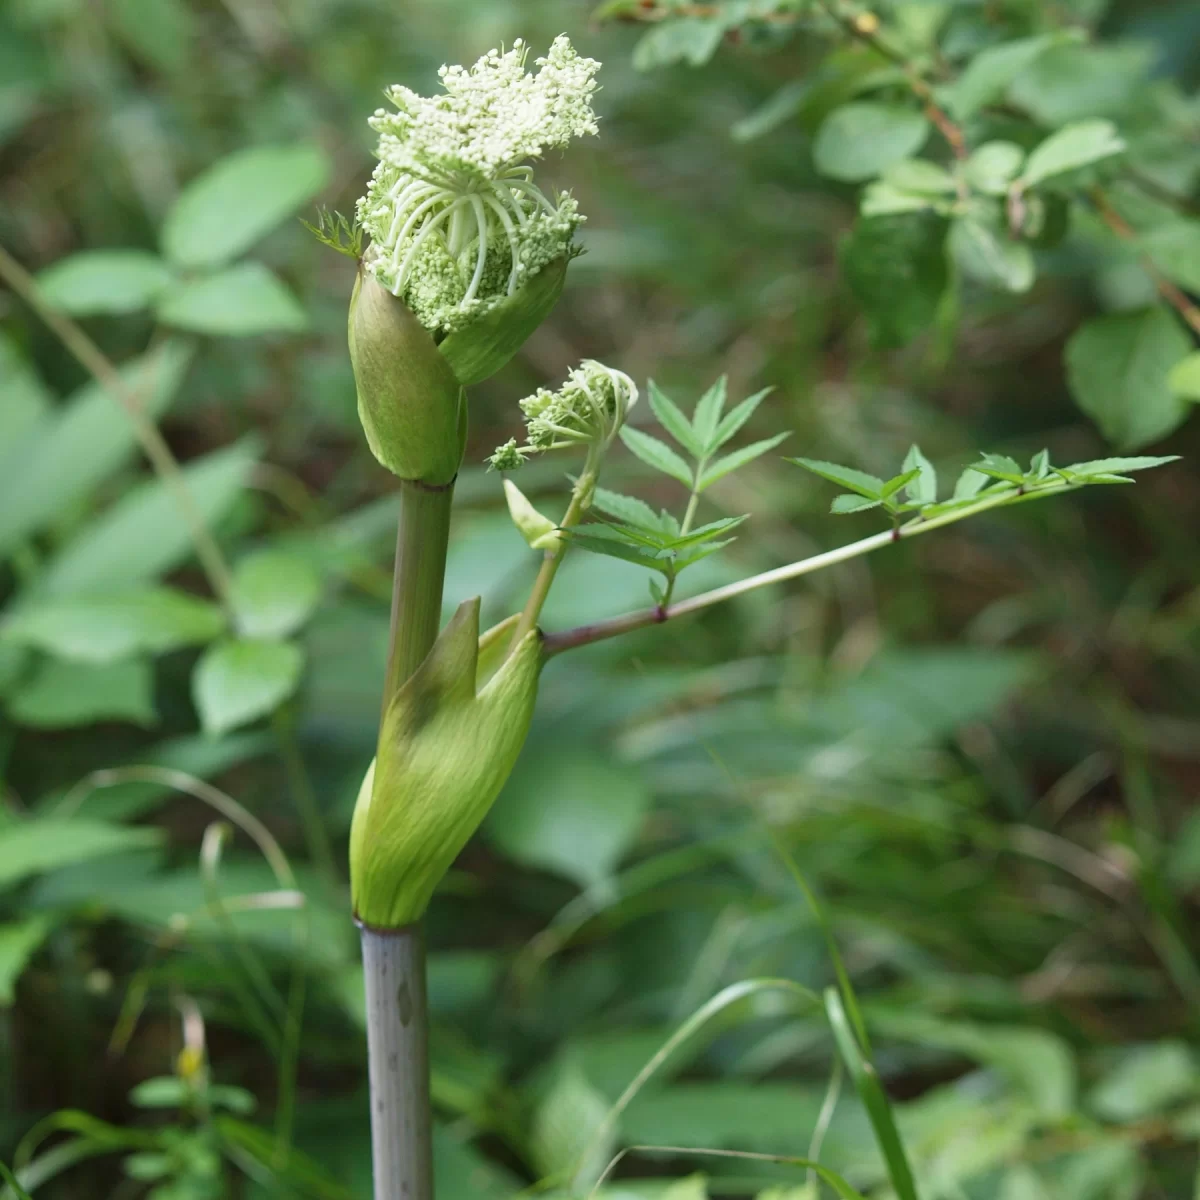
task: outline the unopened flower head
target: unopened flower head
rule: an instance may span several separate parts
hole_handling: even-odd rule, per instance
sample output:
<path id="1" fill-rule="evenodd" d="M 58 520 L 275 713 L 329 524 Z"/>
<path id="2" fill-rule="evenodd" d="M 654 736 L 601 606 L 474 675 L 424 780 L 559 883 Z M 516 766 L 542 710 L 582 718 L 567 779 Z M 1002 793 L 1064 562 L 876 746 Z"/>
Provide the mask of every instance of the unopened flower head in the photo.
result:
<path id="1" fill-rule="evenodd" d="M 458 65 L 440 69 L 444 94 L 425 98 L 398 84 L 387 91 L 396 112 L 379 109 L 369 121 L 379 134 L 378 165 L 356 213 L 373 241 L 364 261 L 380 283 L 402 299 L 430 332 L 454 332 L 509 296 L 547 264 L 571 252 L 573 234 L 583 219 L 572 196 L 563 193 L 553 202 L 535 185 L 529 160 L 580 135 L 598 132 L 591 101 L 599 62 L 578 55 L 565 35 L 556 39 L 534 75 L 524 71 L 528 48 L 519 39 L 508 52 L 488 52 L 469 70 Z"/>
<path id="2" fill-rule="evenodd" d="M 527 426 L 527 445 L 519 446 L 514 439 L 497 449 L 488 461 L 495 470 L 512 471 L 533 454 L 583 445 L 600 454 L 612 443 L 638 398 L 638 388 L 629 376 L 594 360 L 584 360 L 557 391 L 541 389 L 520 402 Z"/>

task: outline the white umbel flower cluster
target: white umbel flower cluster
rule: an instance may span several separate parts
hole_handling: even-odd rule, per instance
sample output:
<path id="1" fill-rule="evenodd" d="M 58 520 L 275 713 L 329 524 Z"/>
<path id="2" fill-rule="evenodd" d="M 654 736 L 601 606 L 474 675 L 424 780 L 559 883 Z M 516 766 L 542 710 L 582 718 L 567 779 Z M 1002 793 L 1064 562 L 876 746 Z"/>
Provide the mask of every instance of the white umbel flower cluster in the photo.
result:
<path id="1" fill-rule="evenodd" d="M 357 210 L 358 221 L 373 240 L 363 261 L 382 285 L 405 302 L 425 327 L 435 334 L 458 330 L 508 296 L 550 262 L 570 252 L 574 232 L 583 219 L 572 196 L 563 193 L 553 202 L 534 184 L 532 168 L 524 162 L 581 135 L 598 132 L 592 105 L 598 61 L 579 56 L 565 35 L 557 38 L 533 75 L 524 70 L 528 47 L 519 39 L 508 52 L 488 52 L 471 68 L 444 66 L 440 72 L 445 94 L 425 98 L 398 84 L 386 93 L 398 111 L 377 110 L 369 122 L 379 134 L 378 165 Z"/>
<path id="2" fill-rule="evenodd" d="M 488 461 L 493 468 L 502 471 L 516 470 L 532 454 L 584 445 L 597 454 L 602 454 L 614 440 L 639 396 L 638 387 L 628 375 L 594 360 L 584 360 L 579 367 L 570 372 L 562 387 L 555 391 L 543 388 L 520 402 L 527 426 L 527 445 L 519 446 L 514 438 L 497 449 Z"/>

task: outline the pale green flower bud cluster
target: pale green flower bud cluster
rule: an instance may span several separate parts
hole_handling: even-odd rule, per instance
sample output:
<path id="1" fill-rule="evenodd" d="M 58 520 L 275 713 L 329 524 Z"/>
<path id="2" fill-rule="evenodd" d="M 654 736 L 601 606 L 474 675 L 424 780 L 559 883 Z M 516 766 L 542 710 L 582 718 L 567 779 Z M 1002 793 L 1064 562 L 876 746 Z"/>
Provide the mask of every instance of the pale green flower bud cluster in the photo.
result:
<path id="1" fill-rule="evenodd" d="M 377 169 L 357 210 L 358 219 L 373 241 L 363 261 L 378 281 L 404 302 L 434 335 L 458 331 L 510 297 L 546 265 L 572 252 L 572 238 L 583 219 L 573 198 L 563 193 L 553 203 L 534 183 L 532 169 L 524 162 L 577 136 L 598 132 L 592 101 L 599 62 L 579 56 L 565 35 L 557 38 L 533 75 L 524 71 L 528 48 L 519 39 L 508 52 L 491 51 L 470 68 L 442 67 L 443 95 L 425 98 L 398 84 L 387 92 L 397 112 L 377 111 L 369 122 L 380 135 Z"/>
<path id="2" fill-rule="evenodd" d="M 513 471 L 533 454 L 583 445 L 593 452 L 602 453 L 614 440 L 638 398 L 638 388 L 629 376 L 594 360 L 586 360 L 570 373 L 562 387 L 555 392 L 542 388 L 519 403 L 526 419 L 527 445 L 521 446 L 513 439 L 498 448 L 488 461 L 495 470 Z"/>

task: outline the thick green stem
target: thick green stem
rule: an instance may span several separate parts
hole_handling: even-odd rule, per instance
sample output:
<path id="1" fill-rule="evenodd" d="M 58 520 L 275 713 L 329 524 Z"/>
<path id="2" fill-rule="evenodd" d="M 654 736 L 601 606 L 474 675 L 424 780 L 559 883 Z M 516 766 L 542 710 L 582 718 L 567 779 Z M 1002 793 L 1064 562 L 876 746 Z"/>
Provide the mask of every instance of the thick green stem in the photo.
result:
<path id="1" fill-rule="evenodd" d="M 428 1026 L 424 980 L 424 951 L 419 929 L 377 930 L 363 926 L 362 939 L 366 994 L 375 1200 L 433 1200 L 432 1163 L 432 1122 L 428 1060 Z M 439 633 L 454 483 L 436 489 L 413 481 L 403 481 L 392 600 L 391 627 L 383 701 L 384 713 L 396 693 L 427 656 Z"/>
<path id="2" fill-rule="evenodd" d="M 391 616 L 391 627 L 383 701 L 384 712 L 396 692 L 426 657 L 439 633 L 454 484 L 432 488 L 414 481 L 402 481 Z"/>

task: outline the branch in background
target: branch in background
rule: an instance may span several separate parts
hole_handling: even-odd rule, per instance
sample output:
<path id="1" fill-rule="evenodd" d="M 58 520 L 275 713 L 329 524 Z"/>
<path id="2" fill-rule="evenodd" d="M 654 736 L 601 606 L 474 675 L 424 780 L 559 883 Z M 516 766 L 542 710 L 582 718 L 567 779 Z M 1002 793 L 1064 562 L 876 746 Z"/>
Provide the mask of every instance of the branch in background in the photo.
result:
<path id="1" fill-rule="evenodd" d="M 909 87 L 923 107 L 925 114 L 950 147 L 956 158 L 961 161 L 968 157 L 969 151 L 963 130 L 935 100 L 932 89 L 910 60 L 880 37 L 880 19 L 872 12 L 850 13 L 839 10 L 836 0 L 819 0 L 820 7 L 830 19 L 847 33 L 850 38 L 868 47 L 902 70 Z M 701 4 L 665 7 L 650 0 L 644 0 L 638 10 L 613 12 L 608 19 L 640 23 L 658 23 L 672 18 L 715 19 L 723 14 L 718 6 Z M 760 13 L 754 20 L 773 25 L 796 25 L 805 19 L 801 12 Z M 727 35 L 732 40 L 737 31 L 733 30 Z"/>
<path id="2" fill-rule="evenodd" d="M 689 18 L 701 20 L 713 20 L 725 14 L 719 5 L 698 4 L 675 6 L 660 5 L 653 0 L 642 0 L 636 10 L 616 11 L 609 13 L 602 10 L 601 18 L 631 23 L 656 23 L 673 18 Z M 802 13 L 795 11 L 779 11 L 756 14 L 754 19 L 765 24 L 792 25 L 800 23 L 804 18 Z"/>
<path id="3" fill-rule="evenodd" d="M 1188 196 L 1181 195 L 1164 186 L 1152 178 L 1130 167 L 1126 167 L 1124 175 L 1127 180 L 1149 197 L 1161 203 L 1193 216 L 1200 216 L 1200 202 Z"/>
<path id="4" fill-rule="evenodd" d="M 1143 254 L 1141 258 L 1143 268 L 1152 279 L 1159 293 L 1165 301 L 1174 307 L 1193 332 L 1200 336 L 1200 307 L 1180 288 L 1163 275 L 1149 257 Z M 1115 209 L 1102 189 L 1093 188 L 1090 194 L 1097 211 L 1108 227 L 1121 239 L 1136 244 L 1139 239 L 1136 231 Z"/>
<path id="5" fill-rule="evenodd" d="M 1063 480 L 1032 489 L 1015 486 L 999 490 L 976 502 L 928 519 L 919 518 L 845 546 L 741 580 L 665 607 L 654 607 L 544 636 L 543 653 L 547 659 L 569 649 L 591 644 L 696 612 L 762 587 L 798 578 L 991 509 L 1017 501 L 1073 491 L 1085 485 Z"/>
<path id="6" fill-rule="evenodd" d="M 884 41 L 879 34 L 880 25 L 879 18 L 870 12 L 854 15 L 838 10 L 835 0 L 820 0 L 821 7 L 851 38 L 862 43 L 901 69 L 911 90 L 924 107 L 925 114 L 946 141 L 957 159 L 964 160 L 968 157 L 969 151 L 963 130 L 936 101 L 931 87 L 919 73 L 911 61 Z"/>
<path id="7" fill-rule="evenodd" d="M 86 371 L 103 387 L 126 414 L 149 462 L 172 496 L 187 525 L 199 560 L 214 594 L 226 610 L 232 614 L 232 581 L 230 569 L 200 510 L 190 492 L 180 466 L 156 424 L 147 418 L 136 395 L 127 387 L 116 368 L 78 324 L 50 304 L 33 277 L 4 248 L 0 246 L 0 276 L 38 315 Z"/>

